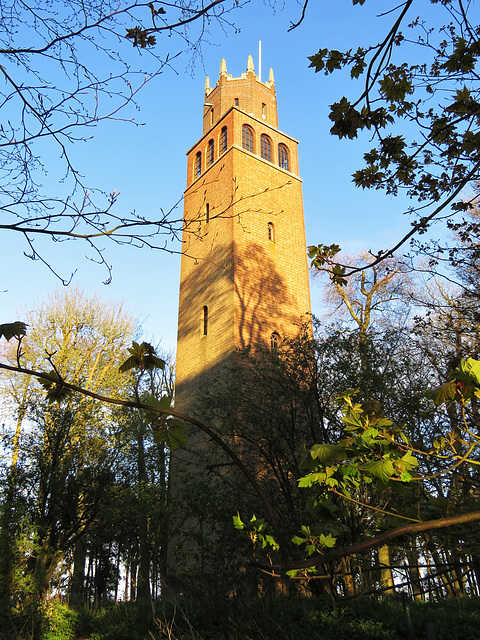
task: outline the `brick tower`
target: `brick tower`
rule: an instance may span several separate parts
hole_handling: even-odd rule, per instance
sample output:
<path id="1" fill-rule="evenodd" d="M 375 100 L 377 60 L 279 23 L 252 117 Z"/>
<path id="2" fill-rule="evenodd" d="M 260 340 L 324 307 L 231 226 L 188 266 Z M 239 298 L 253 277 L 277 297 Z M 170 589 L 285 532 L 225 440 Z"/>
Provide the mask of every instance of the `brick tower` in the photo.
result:
<path id="1" fill-rule="evenodd" d="M 178 328 L 176 381 L 176 409 L 195 416 L 195 403 L 213 373 L 218 373 L 233 356 L 236 347 L 263 345 L 273 348 L 286 336 L 294 336 L 310 312 L 310 303 L 301 182 L 298 174 L 297 141 L 278 129 L 276 95 L 272 69 L 267 82 L 263 82 L 255 75 L 253 61 L 249 55 L 246 73 L 237 78 L 228 75 L 225 60 L 221 62 L 219 79 L 213 89 L 206 78 L 202 136 L 188 151 L 187 186 L 184 197 L 184 220 Z"/>

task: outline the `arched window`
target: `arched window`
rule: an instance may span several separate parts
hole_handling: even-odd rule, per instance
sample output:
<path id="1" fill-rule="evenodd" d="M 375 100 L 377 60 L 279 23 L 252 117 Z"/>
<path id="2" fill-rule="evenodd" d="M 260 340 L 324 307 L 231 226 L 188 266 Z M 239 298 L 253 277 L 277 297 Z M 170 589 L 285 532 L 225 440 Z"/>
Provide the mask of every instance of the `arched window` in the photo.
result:
<path id="1" fill-rule="evenodd" d="M 202 156 L 201 151 L 198 151 L 195 158 L 194 171 L 194 178 L 198 178 L 201 174 L 202 170 Z"/>
<path id="2" fill-rule="evenodd" d="M 210 220 L 210 208 L 209 203 L 206 203 L 205 214 L 205 222 L 208 224 Z"/>
<path id="3" fill-rule="evenodd" d="M 272 161 L 272 150 L 271 141 L 270 139 L 267 135 L 263 134 L 261 136 L 261 157 L 265 159 L 270 162 Z"/>
<path id="4" fill-rule="evenodd" d="M 247 125 L 243 125 L 242 130 L 242 147 L 246 150 L 252 153 L 254 152 L 254 137 L 253 130 Z"/>
<path id="5" fill-rule="evenodd" d="M 214 160 L 214 140 L 210 139 L 208 143 L 207 152 L 207 165 L 209 165 L 213 164 Z"/>
<path id="6" fill-rule="evenodd" d="M 237 107 L 239 106 L 239 98 L 235 98 L 234 101 L 234 106 Z"/>
<path id="7" fill-rule="evenodd" d="M 274 331 L 271 335 L 271 351 L 274 352 L 278 350 L 280 342 L 280 337 L 278 333 Z"/>
<path id="8" fill-rule="evenodd" d="M 228 137 L 227 131 L 227 127 L 225 125 L 221 130 L 219 145 L 219 151 L 220 155 L 224 153 L 227 149 Z"/>
<path id="9" fill-rule="evenodd" d="M 272 242 L 276 241 L 275 240 L 274 227 L 273 223 L 269 222 L 268 225 L 268 240 Z"/>
<path id="10" fill-rule="evenodd" d="M 289 154 L 288 150 L 286 146 L 282 144 L 278 144 L 278 163 L 280 167 L 286 170 L 289 170 Z"/>
<path id="11" fill-rule="evenodd" d="M 211 111 L 211 123 L 213 126 L 214 120 L 214 109 L 212 106 Z"/>
<path id="12" fill-rule="evenodd" d="M 202 335 L 206 336 L 208 332 L 208 307 L 205 305 L 202 310 L 202 320 L 201 327 Z"/>

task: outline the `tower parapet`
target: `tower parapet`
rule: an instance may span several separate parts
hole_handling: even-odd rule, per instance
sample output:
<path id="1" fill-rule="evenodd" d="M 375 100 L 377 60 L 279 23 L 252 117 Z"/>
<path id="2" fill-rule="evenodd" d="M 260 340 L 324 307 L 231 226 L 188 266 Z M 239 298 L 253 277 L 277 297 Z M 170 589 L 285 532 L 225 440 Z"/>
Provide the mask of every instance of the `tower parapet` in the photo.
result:
<path id="1" fill-rule="evenodd" d="M 247 69 L 240 77 L 235 78 L 227 73 L 227 67 L 225 59 L 221 61 L 219 77 L 215 87 L 211 88 L 208 76 L 206 81 L 203 128 L 203 134 L 207 133 L 223 116 L 230 108 L 234 107 L 263 122 L 276 129 L 278 128 L 278 122 L 276 96 L 273 70 L 270 68 L 269 81 L 261 82 L 255 72 L 253 58 L 248 56 Z"/>

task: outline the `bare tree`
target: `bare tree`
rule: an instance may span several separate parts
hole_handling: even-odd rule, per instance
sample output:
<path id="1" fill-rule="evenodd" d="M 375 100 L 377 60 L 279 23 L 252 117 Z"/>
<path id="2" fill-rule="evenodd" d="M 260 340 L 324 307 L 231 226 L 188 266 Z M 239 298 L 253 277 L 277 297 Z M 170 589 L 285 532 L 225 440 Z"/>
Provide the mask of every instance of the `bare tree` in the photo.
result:
<path id="1" fill-rule="evenodd" d="M 91 258 L 104 266 L 110 279 L 111 269 L 103 253 L 106 242 L 165 249 L 167 238 L 181 230 L 182 220 L 176 209 L 160 211 L 158 217 L 146 217 L 141 213 L 121 211 L 116 192 L 105 193 L 96 185 L 87 185 L 72 155 L 73 144 L 92 138 L 94 127 L 103 121 L 125 119 L 137 124 L 123 109 L 137 105 L 138 92 L 164 70 L 178 54 L 171 54 L 170 49 L 188 50 L 194 59 L 199 54 L 202 40 L 212 23 L 217 22 L 225 29 L 231 27 L 230 12 L 243 4 L 237 0 L 176 0 L 172 2 L 155 2 L 99 0 L 54 0 L 50 4 L 39 0 L 8 0 L 2 7 L 0 23 L 0 98 L 3 118 L 0 127 L 0 229 L 23 235 L 26 243 L 26 255 L 42 262 L 55 273 L 51 259 L 34 242 L 41 236 L 49 236 L 53 241 L 82 240 L 89 246 Z M 55 193 L 43 186 L 45 180 L 57 182 Z M 166 45 L 165 36 L 174 36 Z"/>

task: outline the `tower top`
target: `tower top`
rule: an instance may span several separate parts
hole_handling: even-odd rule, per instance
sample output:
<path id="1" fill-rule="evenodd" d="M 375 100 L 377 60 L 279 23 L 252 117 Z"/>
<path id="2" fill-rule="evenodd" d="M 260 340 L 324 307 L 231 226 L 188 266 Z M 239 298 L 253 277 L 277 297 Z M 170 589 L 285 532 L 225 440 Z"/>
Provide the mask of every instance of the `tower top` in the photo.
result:
<path id="1" fill-rule="evenodd" d="M 255 73 L 253 58 L 250 54 L 248 58 L 246 71 L 236 78 L 227 73 L 227 65 L 225 59 L 221 60 L 218 80 L 214 88 L 210 84 L 210 80 L 207 75 L 205 86 L 204 125 L 204 135 L 215 125 L 230 108 L 235 107 L 277 129 L 278 127 L 275 86 L 273 70 L 270 69 L 268 81 L 262 82 Z"/>
<path id="2" fill-rule="evenodd" d="M 229 82 L 239 80 L 245 80 L 247 77 L 252 76 L 260 83 L 270 89 L 274 84 L 274 78 L 273 69 L 270 67 L 269 78 L 267 82 L 262 83 L 259 78 L 255 73 L 254 63 L 252 55 L 248 55 L 247 66 L 246 72 L 242 73 L 239 77 L 235 78 L 227 73 L 227 67 L 226 60 L 222 58 L 220 65 L 219 79 L 216 86 L 219 86 L 222 78 Z M 209 76 L 206 77 L 205 92 L 206 99 L 209 95 L 216 87 L 211 88 L 210 83 Z"/>

